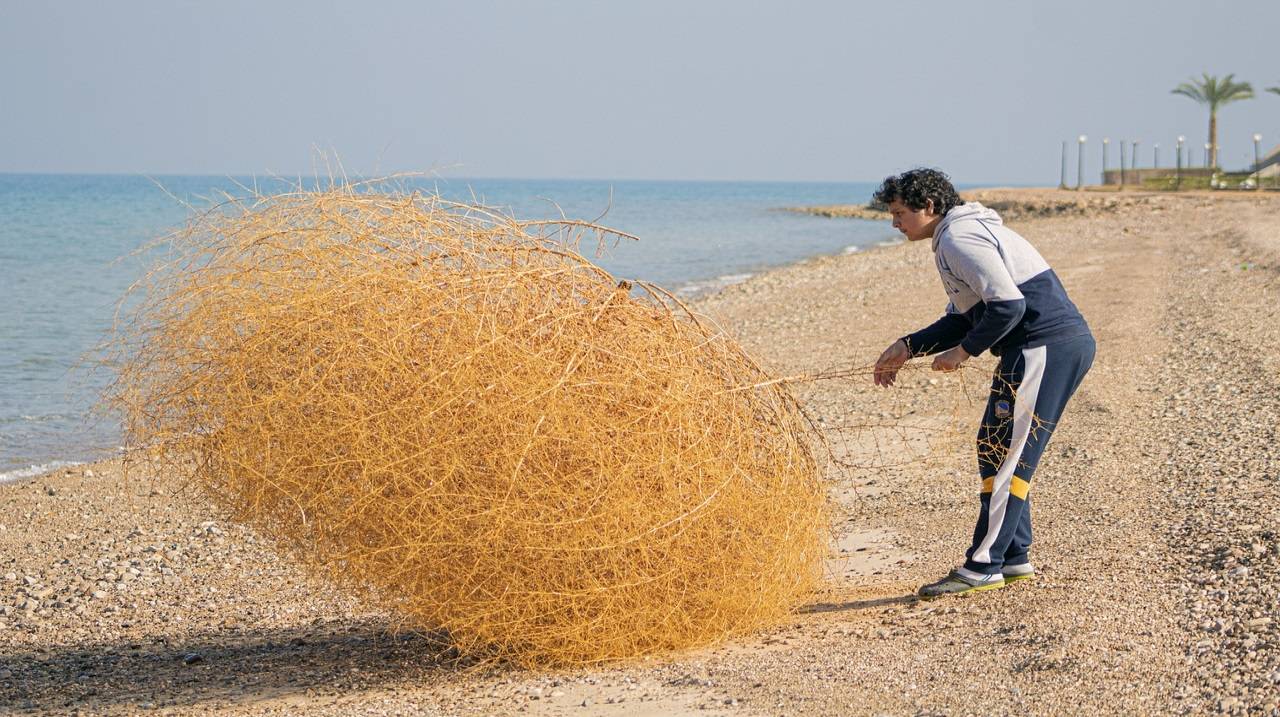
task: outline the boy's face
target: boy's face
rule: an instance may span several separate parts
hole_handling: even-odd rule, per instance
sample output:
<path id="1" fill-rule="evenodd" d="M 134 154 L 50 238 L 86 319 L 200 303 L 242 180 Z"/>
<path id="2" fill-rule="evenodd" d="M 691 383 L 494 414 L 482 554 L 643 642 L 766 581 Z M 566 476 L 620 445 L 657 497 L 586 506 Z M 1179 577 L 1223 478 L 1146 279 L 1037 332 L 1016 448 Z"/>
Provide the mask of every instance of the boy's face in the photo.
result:
<path id="1" fill-rule="evenodd" d="M 888 209 L 892 218 L 892 226 L 904 234 L 908 241 L 917 241 L 932 237 L 934 228 L 939 217 L 934 213 L 932 200 L 928 200 L 924 209 L 913 209 L 896 199 L 888 203 Z"/>

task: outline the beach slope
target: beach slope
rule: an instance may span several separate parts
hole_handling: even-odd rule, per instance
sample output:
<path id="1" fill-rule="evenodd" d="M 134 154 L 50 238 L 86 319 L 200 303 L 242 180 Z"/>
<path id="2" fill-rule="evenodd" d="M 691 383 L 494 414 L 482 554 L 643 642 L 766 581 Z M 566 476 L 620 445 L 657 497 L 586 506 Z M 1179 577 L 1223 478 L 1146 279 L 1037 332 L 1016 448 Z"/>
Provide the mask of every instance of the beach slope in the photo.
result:
<path id="1" fill-rule="evenodd" d="M 1037 472 L 1033 495 L 1039 580 L 969 597 L 921 604 L 911 593 L 956 564 L 971 534 L 979 490 L 968 438 L 976 428 L 993 359 L 980 356 L 958 375 L 933 375 L 922 360 L 891 390 L 875 389 L 866 375 L 801 383 L 795 390 L 844 465 L 828 473 L 837 511 L 829 584 L 785 626 L 708 650 L 599 669 L 551 672 L 459 664 L 441 636 L 395 632 L 393 619 L 311 580 L 242 527 L 226 523 L 192 491 L 165 475 L 123 474 L 119 461 L 79 467 L 0 487 L 0 712 L 124 714 L 504 714 L 593 715 L 740 714 L 1198 713 L 1280 709 L 1280 316 L 1280 196 L 1125 193 L 1117 203 L 1076 204 L 1074 192 L 987 189 L 983 196 L 1024 207 L 1011 223 L 1044 253 L 1089 321 L 1100 344 L 1095 366 L 1070 406 Z M 817 258 L 761 275 L 700 300 L 695 308 L 717 320 L 773 373 L 788 376 L 868 366 L 888 342 L 937 318 L 945 303 L 927 244 L 903 244 L 845 256 Z M 1036 212 L 1037 204 L 1082 208 Z"/>

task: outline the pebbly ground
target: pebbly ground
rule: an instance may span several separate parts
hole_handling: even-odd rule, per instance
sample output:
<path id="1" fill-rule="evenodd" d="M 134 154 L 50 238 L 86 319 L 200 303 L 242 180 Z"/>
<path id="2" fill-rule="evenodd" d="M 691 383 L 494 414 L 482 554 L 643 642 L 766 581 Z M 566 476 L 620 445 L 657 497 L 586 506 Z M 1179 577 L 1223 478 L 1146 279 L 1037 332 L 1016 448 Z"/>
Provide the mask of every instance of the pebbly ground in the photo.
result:
<path id="1" fill-rule="evenodd" d="M 991 359 L 982 356 L 959 374 L 940 376 L 916 366 L 892 391 L 878 390 L 863 376 L 798 384 L 796 390 L 846 466 L 830 472 L 838 543 L 827 586 L 786 625 L 713 648 L 601 669 L 540 672 L 458 664 L 448 644 L 426 634 L 397 633 L 392 619 L 312 581 L 243 528 L 226 523 L 168 476 L 123 475 L 118 462 L 79 468 L 0 488 L 0 714 L 539 714 L 554 715 L 777 714 L 1280 714 L 1280 497 L 1275 436 L 1280 409 L 1280 197 L 1128 194 L 1096 212 L 1029 214 L 1013 224 L 1043 250 L 1086 315 L 1100 341 L 1097 362 L 1060 425 L 1032 485 L 1039 581 L 962 599 L 919 604 L 911 592 L 956 564 L 976 516 L 977 486 L 968 439 L 976 425 Z M 820 258 L 768 273 L 700 301 L 697 308 L 717 318 L 774 372 L 787 375 L 869 364 L 888 341 L 934 318 L 944 303 L 926 246 L 903 245 L 850 256 Z M 1056 192 L 1008 190 L 994 195 L 1025 208 L 1076 200 Z"/>

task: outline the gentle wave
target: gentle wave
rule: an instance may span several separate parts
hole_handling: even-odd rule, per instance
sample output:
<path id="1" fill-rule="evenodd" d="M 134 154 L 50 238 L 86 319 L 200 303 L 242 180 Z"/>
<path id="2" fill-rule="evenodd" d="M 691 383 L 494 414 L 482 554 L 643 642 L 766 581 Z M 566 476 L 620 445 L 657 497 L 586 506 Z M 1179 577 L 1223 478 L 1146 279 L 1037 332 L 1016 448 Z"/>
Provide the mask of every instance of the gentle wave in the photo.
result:
<path id="1" fill-rule="evenodd" d="M 41 423 L 53 421 L 72 420 L 78 417 L 73 415 L 54 413 L 49 414 L 32 415 L 28 414 L 21 414 L 17 417 L 20 421 L 30 423 Z M 6 419 L 0 418 L 0 423 Z M 14 421 L 11 417 L 8 421 Z"/>
<path id="2" fill-rule="evenodd" d="M 4 472 L 0 472 L 0 485 L 17 482 L 28 479 L 53 471 L 85 464 L 84 462 L 55 460 L 51 462 L 37 465 L 32 465 L 26 468 Z"/>
<path id="3" fill-rule="evenodd" d="M 742 283 L 755 275 L 751 273 L 739 273 L 720 276 L 710 280 L 687 282 L 676 288 L 675 293 L 683 297 L 694 298 L 718 291 L 732 285 Z"/>

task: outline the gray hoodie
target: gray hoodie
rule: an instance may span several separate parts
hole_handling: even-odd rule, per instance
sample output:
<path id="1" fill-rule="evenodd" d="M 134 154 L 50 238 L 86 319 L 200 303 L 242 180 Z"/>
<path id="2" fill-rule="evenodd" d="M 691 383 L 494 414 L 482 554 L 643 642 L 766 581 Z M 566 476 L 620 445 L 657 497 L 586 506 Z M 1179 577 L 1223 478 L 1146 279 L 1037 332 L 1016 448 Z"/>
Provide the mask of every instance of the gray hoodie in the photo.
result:
<path id="1" fill-rule="evenodd" d="M 914 355 L 932 354 L 959 345 L 972 356 L 989 349 L 998 354 L 1013 346 L 1039 346 L 1089 333 L 1087 324 L 1066 293 L 1056 274 L 1035 248 L 1020 235 L 1005 226 L 996 212 L 976 202 L 969 202 L 950 209 L 936 228 L 932 242 L 936 265 L 949 300 L 945 315 L 932 325 L 903 338 Z"/>

